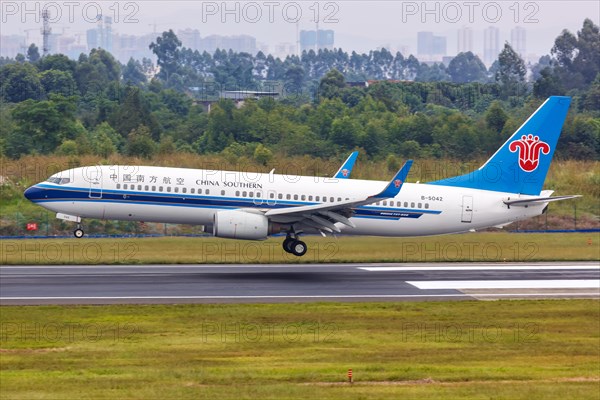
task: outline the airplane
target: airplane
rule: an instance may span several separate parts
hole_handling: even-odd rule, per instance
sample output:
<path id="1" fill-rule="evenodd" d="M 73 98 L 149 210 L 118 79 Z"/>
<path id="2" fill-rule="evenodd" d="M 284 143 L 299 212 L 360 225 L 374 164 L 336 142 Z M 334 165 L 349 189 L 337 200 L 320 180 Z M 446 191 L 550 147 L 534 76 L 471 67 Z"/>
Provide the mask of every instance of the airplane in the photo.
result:
<path id="1" fill-rule="evenodd" d="M 216 237 L 247 240 L 263 240 L 272 235 L 285 233 L 283 250 L 299 257 L 307 253 L 307 245 L 299 237 L 308 234 L 334 235 L 338 234 L 401 237 L 459 233 L 500 226 L 543 214 L 550 202 L 580 197 L 576 195 L 550 197 L 553 192 L 542 188 L 571 101 L 570 97 L 554 96 L 548 98 L 480 168 L 468 174 L 426 183 L 405 183 L 413 161 L 407 160 L 389 182 L 338 178 L 343 169 L 350 170 L 358 154 L 353 153 L 333 177 L 290 176 L 271 173 L 137 166 L 92 166 L 69 169 L 53 175 L 46 181 L 33 185 L 23 193 L 27 199 L 57 213 L 57 218 L 77 223 L 74 235 L 79 238 L 84 235 L 81 225 L 82 218 L 87 218 L 201 225 Z"/>

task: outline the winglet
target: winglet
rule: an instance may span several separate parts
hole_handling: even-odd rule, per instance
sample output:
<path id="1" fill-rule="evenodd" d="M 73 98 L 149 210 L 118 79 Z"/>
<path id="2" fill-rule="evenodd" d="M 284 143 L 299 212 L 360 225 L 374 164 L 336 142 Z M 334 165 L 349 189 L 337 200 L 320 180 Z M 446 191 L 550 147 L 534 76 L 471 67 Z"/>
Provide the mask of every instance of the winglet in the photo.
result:
<path id="1" fill-rule="evenodd" d="M 349 179 L 353 168 L 359 153 L 358 151 L 353 151 L 349 156 L 336 173 L 332 178 L 341 179 Z"/>
<path id="2" fill-rule="evenodd" d="M 383 191 L 378 194 L 370 197 L 377 198 L 393 198 L 399 193 L 402 186 L 406 179 L 411 167 L 413 163 L 413 160 L 407 160 L 400 170 L 396 174 Z"/>

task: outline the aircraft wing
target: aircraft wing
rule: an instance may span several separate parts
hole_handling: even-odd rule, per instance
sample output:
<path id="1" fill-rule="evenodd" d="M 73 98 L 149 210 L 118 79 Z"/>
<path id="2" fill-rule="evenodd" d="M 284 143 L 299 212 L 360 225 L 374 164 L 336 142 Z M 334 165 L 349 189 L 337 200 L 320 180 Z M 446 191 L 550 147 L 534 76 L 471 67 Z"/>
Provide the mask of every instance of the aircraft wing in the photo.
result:
<path id="1" fill-rule="evenodd" d="M 347 200 L 329 203 L 323 203 L 306 206 L 300 206 L 274 209 L 266 211 L 264 215 L 273 221 L 283 223 L 298 223 L 318 230 L 323 234 L 326 232 L 332 233 L 341 231 L 334 223 L 338 222 L 351 227 L 355 226 L 349 219 L 353 213 L 353 209 L 360 206 L 374 203 L 384 199 L 395 197 L 399 193 L 411 167 L 413 162 L 412 160 L 408 160 L 383 190 L 376 194 L 360 199 Z"/>
<path id="2" fill-rule="evenodd" d="M 358 151 L 353 151 L 349 156 L 336 173 L 332 178 L 341 179 L 349 179 L 353 168 L 359 153 Z"/>

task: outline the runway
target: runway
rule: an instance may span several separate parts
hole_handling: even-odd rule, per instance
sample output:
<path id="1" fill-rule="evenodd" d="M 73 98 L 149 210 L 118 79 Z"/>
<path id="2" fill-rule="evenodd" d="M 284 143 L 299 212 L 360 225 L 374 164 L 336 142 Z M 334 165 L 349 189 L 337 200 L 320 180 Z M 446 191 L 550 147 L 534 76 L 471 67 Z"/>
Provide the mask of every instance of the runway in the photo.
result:
<path id="1" fill-rule="evenodd" d="M 0 305 L 69 304 L 142 304 L 165 303 L 253 303 L 339 301 L 409 301 L 520 298 L 600 298 L 600 264 L 595 262 L 539 263 L 392 264 L 319 264 L 297 265 L 215 265 L 45 266 L 0 266 Z"/>

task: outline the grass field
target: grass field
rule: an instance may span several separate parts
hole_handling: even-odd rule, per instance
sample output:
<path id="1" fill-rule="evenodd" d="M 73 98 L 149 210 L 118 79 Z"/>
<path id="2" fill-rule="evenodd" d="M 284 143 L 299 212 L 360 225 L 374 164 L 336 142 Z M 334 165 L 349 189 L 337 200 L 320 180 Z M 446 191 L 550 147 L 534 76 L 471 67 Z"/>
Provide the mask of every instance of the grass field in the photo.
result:
<path id="1" fill-rule="evenodd" d="M 343 237 L 339 238 L 305 237 L 309 249 L 306 255 L 299 258 L 284 252 L 281 247 L 282 238 L 273 238 L 263 242 L 229 240 L 210 237 L 172 237 L 150 238 L 3 240 L 0 244 L 0 263 L 5 264 L 130 264 L 151 263 L 270 263 L 367 262 L 449 262 L 472 261 L 500 262 L 566 260 L 600 260 L 600 233 L 559 233 L 530 234 L 495 232 L 416 238 Z"/>
<path id="2" fill-rule="evenodd" d="M 362 303 L 221 305 L 71 306 L 0 307 L 0 399 L 140 399 L 284 399 L 307 398 L 330 399 L 466 398 L 497 399 L 598 399 L 600 386 L 600 302 L 596 300 L 543 300 L 535 301 Z M 345 383 L 349 368 L 353 370 L 355 384 Z"/>

